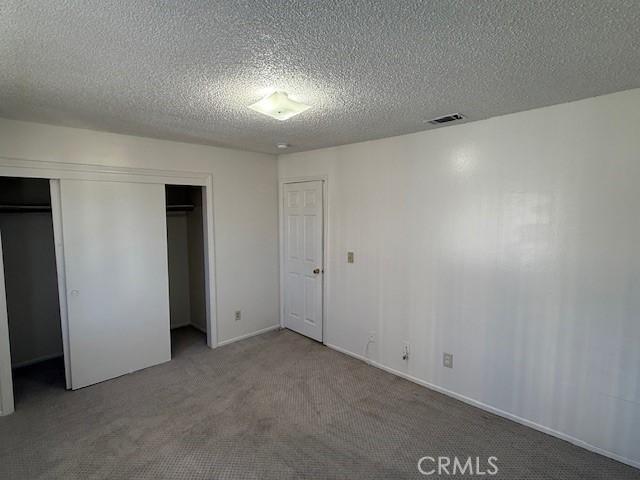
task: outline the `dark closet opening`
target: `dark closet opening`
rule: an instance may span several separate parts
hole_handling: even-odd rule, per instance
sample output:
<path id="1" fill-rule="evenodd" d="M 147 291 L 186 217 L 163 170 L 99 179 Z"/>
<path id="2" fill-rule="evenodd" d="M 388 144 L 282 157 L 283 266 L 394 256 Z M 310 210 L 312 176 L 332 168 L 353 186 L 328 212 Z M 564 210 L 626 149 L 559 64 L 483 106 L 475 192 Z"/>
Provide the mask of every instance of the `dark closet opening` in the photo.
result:
<path id="1" fill-rule="evenodd" d="M 54 237 L 51 207 L 50 184 L 48 179 L 0 177 L 0 235 L 2 240 L 9 335 L 15 404 L 18 409 L 21 403 L 37 393 L 44 394 L 51 389 L 65 389 L 65 376 Z"/>
<path id="2" fill-rule="evenodd" d="M 203 208 L 202 204 L 203 192 L 202 187 L 173 185 L 166 185 L 167 222 L 167 234 L 171 335 L 172 359 L 188 352 L 206 348 L 207 338 L 204 238 L 203 225 Z"/>

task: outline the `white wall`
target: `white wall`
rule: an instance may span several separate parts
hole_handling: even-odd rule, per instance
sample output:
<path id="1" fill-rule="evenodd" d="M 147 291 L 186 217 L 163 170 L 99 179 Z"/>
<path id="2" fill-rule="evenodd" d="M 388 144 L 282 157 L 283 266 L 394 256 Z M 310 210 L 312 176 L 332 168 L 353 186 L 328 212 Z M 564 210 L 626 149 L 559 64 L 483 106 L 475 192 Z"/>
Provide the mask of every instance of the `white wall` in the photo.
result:
<path id="1" fill-rule="evenodd" d="M 187 229 L 187 216 L 185 212 L 172 212 L 167 215 L 167 238 L 169 282 L 170 312 L 170 324 L 172 329 L 189 325 L 191 321 L 190 288 L 189 253 L 189 247 Z"/>
<path id="2" fill-rule="evenodd" d="M 370 349 L 373 360 L 388 368 L 555 431 L 640 466 L 640 120 L 640 90 L 635 90 L 416 134 L 279 157 L 279 178 L 326 174 L 329 178 L 328 316 L 325 343 L 362 356 L 369 331 L 377 331 L 378 343 Z M 411 341 L 411 357 L 407 365 L 401 358 L 402 341 Z M 442 352 L 454 353 L 454 369 L 442 368 Z M 346 251 L 355 250 L 355 264 L 346 264 Z"/>
<path id="3" fill-rule="evenodd" d="M 216 265 L 218 342 L 224 341 L 275 325 L 278 321 L 277 169 L 275 156 L 206 146 L 188 144 L 85 130 L 0 119 L 0 156 L 20 159 L 173 170 L 205 171 L 213 174 L 214 182 L 215 251 Z M 240 308 L 243 312 L 241 321 L 234 322 L 234 312 Z"/>
<path id="4" fill-rule="evenodd" d="M 192 197 L 194 206 L 194 210 L 186 214 L 187 222 L 188 252 L 188 263 L 191 287 L 189 291 L 190 297 L 190 323 L 197 328 L 206 332 L 207 328 L 206 321 L 206 307 L 205 274 L 204 265 L 205 261 L 204 252 L 203 221 L 202 196 L 200 191 L 196 193 L 192 192 Z"/>

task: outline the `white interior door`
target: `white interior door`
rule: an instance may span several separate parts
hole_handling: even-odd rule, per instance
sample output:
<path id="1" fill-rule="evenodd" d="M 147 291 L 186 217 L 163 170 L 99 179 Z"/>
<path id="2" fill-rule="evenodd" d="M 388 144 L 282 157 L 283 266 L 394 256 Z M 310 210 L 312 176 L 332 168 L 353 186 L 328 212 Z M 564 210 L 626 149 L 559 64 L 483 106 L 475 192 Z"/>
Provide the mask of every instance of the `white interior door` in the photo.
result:
<path id="1" fill-rule="evenodd" d="M 0 233 L 0 415 L 7 415 L 14 412 L 14 403 L 12 377 L 10 347 L 8 324 L 8 317 L 5 286 L 1 231 Z"/>
<path id="2" fill-rule="evenodd" d="M 284 204 L 285 232 L 284 236 L 285 276 L 285 327 L 322 342 L 323 322 L 322 308 L 323 282 L 323 182 L 318 181 L 284 184 Z"/>
<path id="3" fill-rule="evenodd" d="M 120 182 L 76 180 L 60 180 L 60 187 L 69 333 L 69 350 L 72 388 L 76 389 L 170 360 L 170 339 L 165 195 L 164 185 Z"/>

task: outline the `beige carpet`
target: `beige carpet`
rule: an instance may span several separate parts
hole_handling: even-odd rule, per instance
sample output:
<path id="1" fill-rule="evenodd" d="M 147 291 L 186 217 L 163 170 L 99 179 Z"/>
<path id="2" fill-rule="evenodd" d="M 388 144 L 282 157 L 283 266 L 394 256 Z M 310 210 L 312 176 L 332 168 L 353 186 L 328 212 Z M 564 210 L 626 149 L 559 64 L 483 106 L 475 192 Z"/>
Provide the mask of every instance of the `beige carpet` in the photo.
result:
<path id="1" fill-rule="evenodd" d="M 422 456 L 498 457 L 499 475 L 490 478 L 519 479 L 640 479 L 639 471 L 431 391 L 359 362 L 289 331 L 272 332 L 214 350 L 207 349 L 200 335 L 188 328 L 175 332 L 174 361 L 74 392 L 63 391 L 58 362 L 18 373 L 16 381 L 17 412 L 0 420 L 0 479 L 287 479 L 292 478 L 331 479 L 457 478 L 452 476 L 420 476 L 416 461 Z"/>

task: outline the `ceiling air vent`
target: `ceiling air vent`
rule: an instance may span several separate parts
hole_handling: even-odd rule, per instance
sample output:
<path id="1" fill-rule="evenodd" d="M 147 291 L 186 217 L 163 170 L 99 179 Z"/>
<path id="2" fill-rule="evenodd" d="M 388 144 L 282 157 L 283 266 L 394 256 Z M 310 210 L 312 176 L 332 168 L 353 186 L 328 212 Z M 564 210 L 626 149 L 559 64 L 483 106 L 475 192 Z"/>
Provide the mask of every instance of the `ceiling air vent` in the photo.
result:
<path id="1" fill-rule="evenodd" d="M 463 119 L 464 117 L 462 114 L 458 113 L 453 113 L 455 114 L 450 114 L 442 116 L 429 120 L 428 123 L 435 125 L 437 125 L 446 123 Z"/>

